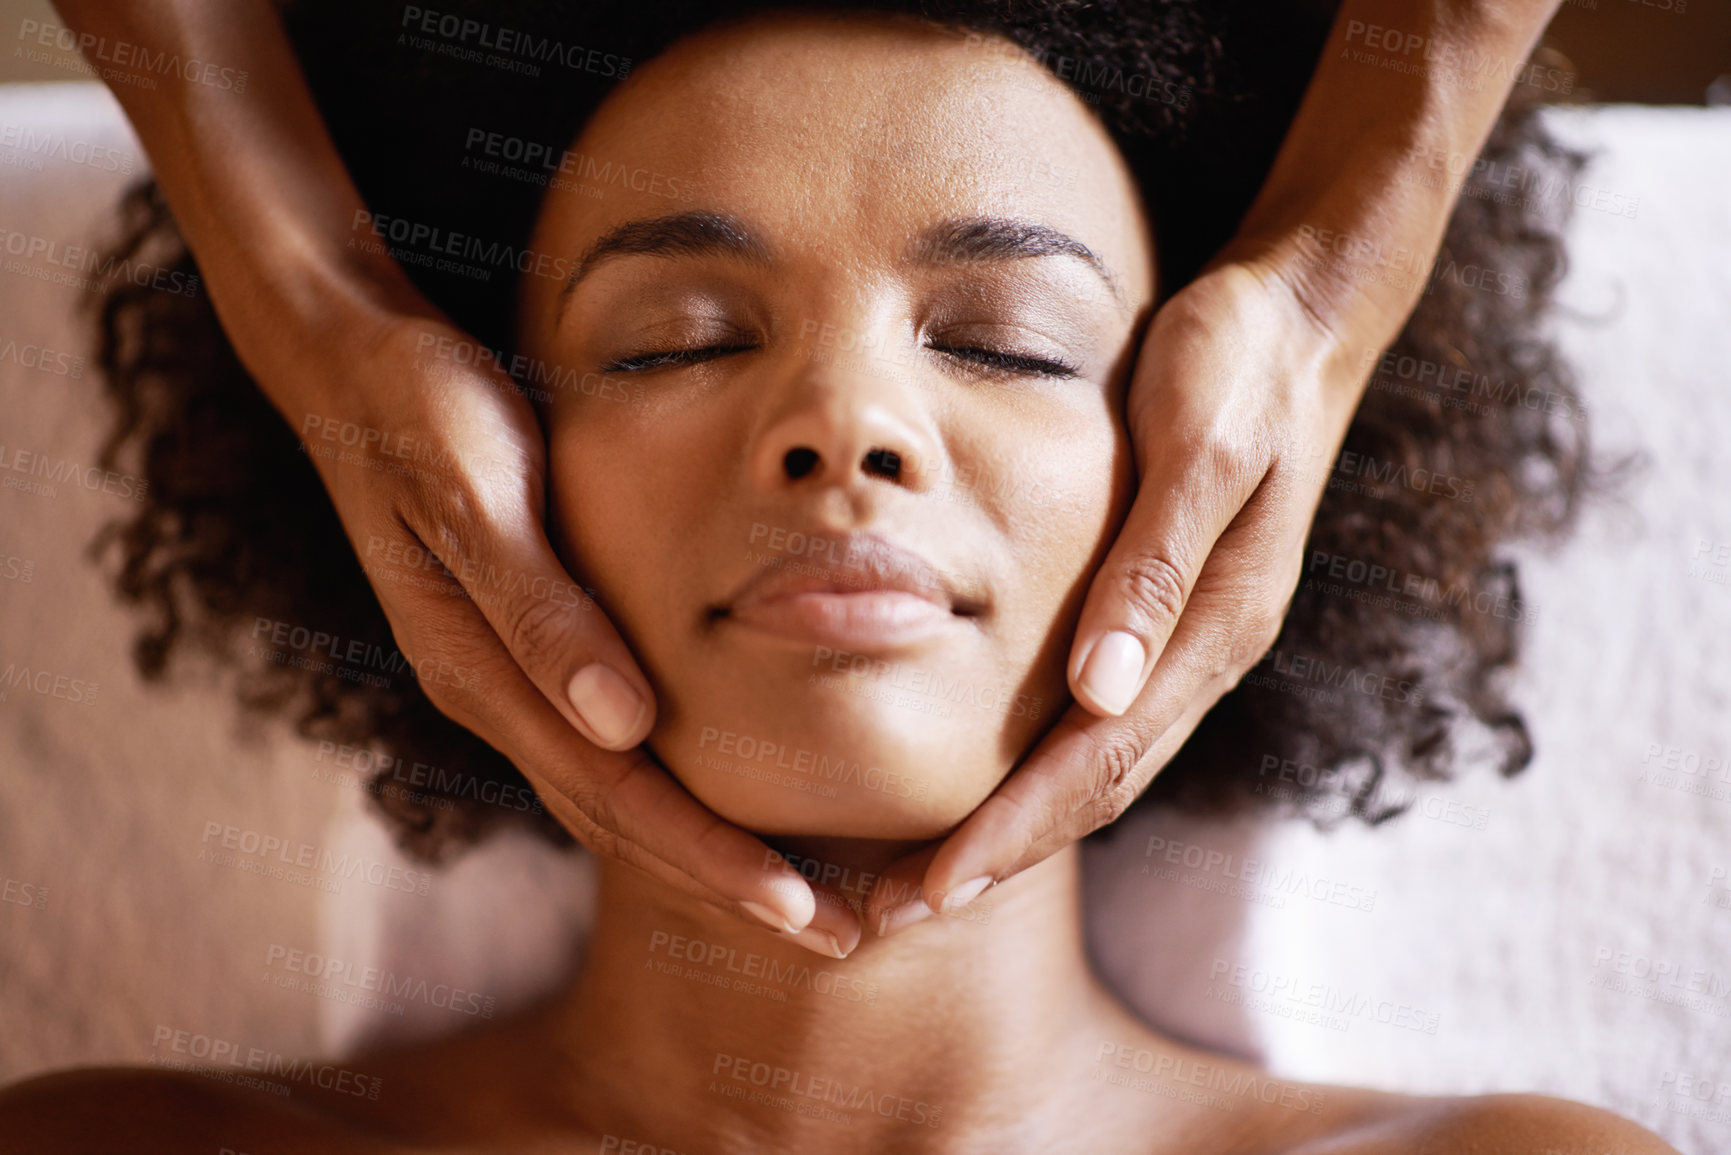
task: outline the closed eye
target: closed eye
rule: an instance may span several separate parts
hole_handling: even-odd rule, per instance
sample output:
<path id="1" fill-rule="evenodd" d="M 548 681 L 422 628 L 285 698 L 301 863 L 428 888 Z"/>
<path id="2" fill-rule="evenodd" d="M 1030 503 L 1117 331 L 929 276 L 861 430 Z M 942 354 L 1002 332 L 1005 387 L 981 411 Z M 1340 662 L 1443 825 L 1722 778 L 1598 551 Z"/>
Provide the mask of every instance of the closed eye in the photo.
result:
<path id="1" fill-rule="evenodd" d="M 926 347 L 945 356 L 989 369 L 1011 373 L 1030 374 L 1062 378 L 1074 378 L 1080 374 L 1080 368 L 1065 363 L 1038 357 L 975 346 L 932 345 Z"/>
<path id="2" fill-rule="evenodd" d="M 759 346 L 749 343 L 715 344 L 697 348 L 644 352 L 616 359 L 602 366 L 602 372 L 629 372 L 700 363 L 735 353 L 754 350 Z"/>

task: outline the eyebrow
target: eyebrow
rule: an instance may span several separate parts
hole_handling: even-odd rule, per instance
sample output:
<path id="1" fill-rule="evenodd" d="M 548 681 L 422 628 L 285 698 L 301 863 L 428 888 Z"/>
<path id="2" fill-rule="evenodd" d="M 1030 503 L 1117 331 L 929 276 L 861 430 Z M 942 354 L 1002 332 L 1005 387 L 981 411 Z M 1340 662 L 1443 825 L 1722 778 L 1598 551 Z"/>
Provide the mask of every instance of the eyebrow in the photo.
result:
<path id="1" fill-rule="evenodd" d="M 910 257 L 919 264 L 928 265 L 1015 260 L 1051 256 L 1077 257 L 1097 273 L 1120 304 L 1125 300 L 1119 280 L 1102 259 L 1083 243 L 1053 227 L 1020 219 L 976 216 L 949 220 L 922 231 L 911 246 Z"/>
<path id="2" fill-rule="evenodd" d="M 773 261 L 769 247 L 744 222 L 729 214 L 706 210 L 693 210 L 659 217 L 625 222 L 607 231 L 587 248 L 560 292 L 558 308 L 560 315 L 577 284 L 600 264 L 620 256 L 645 255 L 666 258 L 725 255 L 767 266 Z M 1098 274 L 1119 304 L 1125 300 L 1119 279 L 1097 254 L 1078 240 L 1051 226 L 1013 218 L 975 216 L 950 219 L 929 227 L 913 238 L 906 258 L 922 266 L 1066 256 L 1080 259 Z"/>
<path id="3" fill-rule="evenodd" d="M 714 211 L 694 210 L 659 217 L 625 222 L 610 229 L 587 248 L 561 290 L 558 311 L 562 313 L 567 299 L 580 281 L 606 260 L 629 255 L 647 255 L 668 258 L 684 256 L 729 255 L 759 264 L 770 264 L 770 250 L 743 222 L 730 215 Z"/>

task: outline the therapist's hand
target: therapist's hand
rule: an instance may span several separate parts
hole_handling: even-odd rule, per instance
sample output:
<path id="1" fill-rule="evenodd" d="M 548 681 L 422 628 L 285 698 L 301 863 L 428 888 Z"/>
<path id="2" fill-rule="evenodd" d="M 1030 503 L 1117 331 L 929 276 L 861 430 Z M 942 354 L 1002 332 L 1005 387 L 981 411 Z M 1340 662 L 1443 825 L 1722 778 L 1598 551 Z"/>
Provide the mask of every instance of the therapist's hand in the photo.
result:
<path id="1" fill-rule="evenodd" d="M 55 0 L 65 23 L 81 35 L 134 44 L 166 58 L 220 60 L 250 79 L 233 92 L 181 81 L 136 85 L 119 69 L 110 84 L 151 157 L 154 173 L 204 277 L 223 328 L 252 377 L 309 448 L 311 454 L 400 643 L 433 703 L 514 761 L 558 818 L 591 850 L 629 862 L 670 885 L 827 955 L 853 948 L 859 921 L 836 894 L 829 901 L 763 842 L 704 808 L 639 746 L 656 716 L 652 690 L 605 614 L 573 583 L 545 536 L 544 440 L 532 408 L 508 377 L 419 293 L 382 246 L 357 245 L 357 224 L 369 217 L 320 117 L 271 0 L 159 0 L 151 4 Z"/>
<path id="2" fill-rule="evenodd" d="M 1331 461 L 1361 394 L 1366 365 L 1319 325 L 1269 261 L 1220 264 L 1171 298 L 1155 315 L 1134 372 L 1126 412 L 1140 480 L 1130 513 L 1086 597 L 1067 673 L 1075 703 L 1022 765 L 947 840 L 889 869 L 884 896 L 906 896 L 926 880 L 926 903 L 965 905 L 983 890 L 1118 817 L 1215 704 L 1274 643 L 1299 575 L 1304 545 Z M 895 906 L 867 906 L 882 934 L 924 916 L 910 904 Z M 879 916 L 898 909 L 887 925 Z"/>
<path id="3" fill-rule="evenodd" d="M 409 290 L 402 296 L 418 310 L 386 309 L 351 298 L 322 330 L 330 335 L 315 360 L 306 348 L 251 351 L 255 374 L 296 428 L 316 465 L 399 642 L 433 704 L 515 761 L 553 813 L 584 844 L 726 908 L 737 908 L 825 955 L 857 941 L 856 921 L 841 903 L 819 903 L 803 878 L 779 864 L 760 840 L 720 818 L 690 795 L 640 747 L 656 718 L 653 691 L 607 616 L 566 571 L 545 533 L 546 458 L 543 433 L 532 405 L 483 349 Z M 299 398 L 318 397 L 308 411 Z"/>
<path id="4" fill-rule="evenodd" d="M 1266 182 L 1233 241 L 1203 274 L 1165 302 L 1153 319 L 1131 382 L 1126 408 L 1140 481 L 1130 513 L 1086 598 L 1067 670 L 1075 704 L 1021 765 L 950 836 L 886 868 L 866 905 L 868 924 L 888 935 L 938 910 L 949 914 L 998 883 L 1121 815 L 1217 701 L 1273 644 L 1296 584 L 1310 524 L 1376 353 L 1393 343 L 1429 279 L 1422 271 L 1436 258 L 1459 188 L 1559 0 L 1343 0 L 1315 74 Z M 1363 62 L 1365 41 L 1393 29 L 1426 45 L 1426 59 L 1481 59 L 1498 64 L 1499 83 L 1462 84 L 1449 69 L 1395 70 Z"/>

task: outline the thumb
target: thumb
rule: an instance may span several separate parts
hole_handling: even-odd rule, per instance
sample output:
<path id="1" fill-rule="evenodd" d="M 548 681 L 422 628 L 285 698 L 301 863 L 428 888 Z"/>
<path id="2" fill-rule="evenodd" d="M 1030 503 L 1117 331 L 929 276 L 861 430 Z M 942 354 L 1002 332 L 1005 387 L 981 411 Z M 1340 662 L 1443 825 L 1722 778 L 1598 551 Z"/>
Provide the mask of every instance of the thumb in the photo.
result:
<path id="1" fill-rule="evenodd" d="M 1199 454 L 1165 452 L 1142 477 L 1130 511 L 1109 553 L 1091 583 L 1078 625 L 1068 670 L 1069 687 L 1078 704 L 1098 716 L 1120 716 L 1134 703 L 1179 622 L 1203 567 L 1218 540 L 1255 491 L 1262 477 L 1230 460 L 1242 452 L 1204 451 Z"/>

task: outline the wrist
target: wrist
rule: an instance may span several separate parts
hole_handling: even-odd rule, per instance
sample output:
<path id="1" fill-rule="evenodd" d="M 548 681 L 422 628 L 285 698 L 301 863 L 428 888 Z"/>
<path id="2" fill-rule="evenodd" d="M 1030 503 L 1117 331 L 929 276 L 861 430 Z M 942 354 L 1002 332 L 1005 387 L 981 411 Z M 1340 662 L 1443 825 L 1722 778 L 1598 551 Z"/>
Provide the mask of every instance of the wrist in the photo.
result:
<path id="1" fill-rule="evenodd" d="M 406 316 L 439 316 L 387 252 L 367 254 L 358 236 L 353 247 L 283 229 L 275 231 L 204 271 L 214 306 L 237 355 L 271 402 L 293 423 L 308 411 L 339 415 L 355 405 L 343 366 L 359 363 Z"/>
<path id="2" fill-rule="evenodd" d="M 1236 314 L 1267 346 L 1279 349 L 1278 359 L 1288 381 L 1313 383 L 1323 425 L 1334 432 L 1344 431 L 1362 397 L 1372 356 L 1392 342 L 1399 326 L 1388 329 L 1379 315 L 1367 310 L 1336 310 L 1324 316 L 1315 307 L 1314 270 L 1303 241 L 1296 233 L 1282 237 L 1240 236 L 1211 263 L 1211 279 L 1232 287 L 1232 298 L 1240 302 Z"/>

